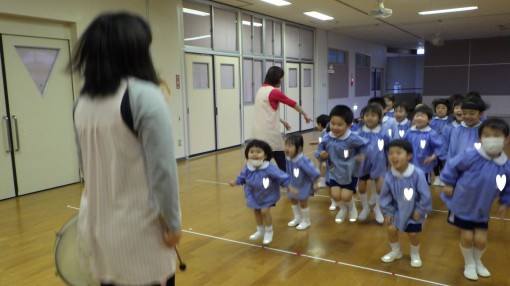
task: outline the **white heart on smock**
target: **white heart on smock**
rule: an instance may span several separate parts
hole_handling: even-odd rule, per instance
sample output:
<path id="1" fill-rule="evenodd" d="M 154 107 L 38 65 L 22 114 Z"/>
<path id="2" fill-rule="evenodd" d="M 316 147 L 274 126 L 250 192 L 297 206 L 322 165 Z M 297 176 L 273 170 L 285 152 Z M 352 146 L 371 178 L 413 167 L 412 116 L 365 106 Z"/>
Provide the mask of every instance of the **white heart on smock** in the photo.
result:
<path id="1" fill-rule="evenodd" d="M 422 139 L 421 141 L 420 139 L 420 146 L 423 150 L 424 149 L 426 145 L 426 141 Z"/>
<path id="2" fill-rule="evenodd" d="M 412 199 L 413 193 L 414 192 L 412 188 L 405 188 L 404 190 L 404 194 L 405 198 L 409 201 Z"/>
<path id="3" fill-rule="evenodd" d="M 269 178 L 263 178 L 263 185 L 265 189 L 267 189 L 269 185 L 270 181 L 269 183 Z"/>
<path id="4" fill-rule="evenodd" d="M 390 129 L 388 129 L 388 133 L 391 138 L 392 136 L 392 130 Z"/>
<path id="5" fill-rule="evenodd" d="M 378 139 L 378 147 L 380 151 L 382 151 L 384 147 L 384 140 L 382 139 Z"/>
<path id="6" fill-rule="evenodd" d="M 349 155 L 349 150 L 344 150 L 344 158 L 347 158 Z"/>
<path id="7" fill-rule="evenodd" d="M 401 138 L 404 136 L 405 132 L 404 130 L 399 130 L 399 134 Z"/>
<path id="8" fill-rule="evenodd" d="M 481 143 L 480 142 L 476 142 L 475 144 L 474 142 L 474 146 L 477 150 L 480 149 L 481 145 Z"/>
<path id="9" fill-rule="evenodd" d="M 501 191 L 505 188 L 506 184 L 506 176 L 505 174 L 501 175 L 498 174 L 496 177 L 496 181 L 498 189 Z"/>
<path id="10" fill-rule="evenodd" d="M 293 171 L 294 176 L 296 179 L 299 175 L 299 168 L 294 168 Z"/>
<path id="11" fill-rule="evenodd" d="M 323 142 L 322 141 L 322 137 L 319 137 L 318 140 L 319 143 Z"/>

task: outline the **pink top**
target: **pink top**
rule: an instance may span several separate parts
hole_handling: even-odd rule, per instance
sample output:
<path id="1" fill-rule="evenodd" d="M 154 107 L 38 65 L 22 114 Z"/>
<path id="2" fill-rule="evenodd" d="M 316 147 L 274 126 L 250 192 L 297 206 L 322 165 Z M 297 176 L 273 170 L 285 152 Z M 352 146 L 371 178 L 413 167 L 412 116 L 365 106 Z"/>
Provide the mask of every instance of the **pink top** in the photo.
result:
<path id="1" fill-rule="evenodd" d="M 269 102 L 271 107 L 276 111 L 278 107 L 278 103 L 281 102 L 293 108 L 296 106 L 297 102 L 293 100 L 288 97 L 280 90 L 276 88 L 275 88 L 270 92 L 269 97 Z M 268 84 L 263 84 L 264 88 L 266 86 L 271 86 Z"/>

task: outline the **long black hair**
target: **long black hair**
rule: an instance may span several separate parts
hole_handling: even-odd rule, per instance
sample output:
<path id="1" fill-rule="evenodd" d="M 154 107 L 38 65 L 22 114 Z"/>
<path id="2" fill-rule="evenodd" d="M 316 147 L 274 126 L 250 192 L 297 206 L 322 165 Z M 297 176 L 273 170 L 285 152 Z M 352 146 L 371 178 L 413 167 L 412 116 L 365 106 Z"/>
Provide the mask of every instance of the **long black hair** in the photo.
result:
<path id="1" fill-rule="evenodd" d="M 105 96 L 117 90 L 122 79 L 129 77 L 134 77 L 158 84 L 159 82 L 150 54 L 150 45 L 152 41 L 152 34 L 148 23 L 139 16 L 125 12 L 118 12 L 114 13 L 105 13 L 98 16 L 88 27 L 80 38 L 69 67 L 77 71 L 84 76 L 84 84 L 80 93 L 92 96 Z"/>
<path id="2" fill-rule="evenodd" d="M 281 78 L 283 78 L 284 74 L 284 72 L 282 68 L 277 66 L 273 66 L 268 69 L 268 70 L 265 77 L 264 84 L 268 84 L 274 86 L 280 83 Z"/>

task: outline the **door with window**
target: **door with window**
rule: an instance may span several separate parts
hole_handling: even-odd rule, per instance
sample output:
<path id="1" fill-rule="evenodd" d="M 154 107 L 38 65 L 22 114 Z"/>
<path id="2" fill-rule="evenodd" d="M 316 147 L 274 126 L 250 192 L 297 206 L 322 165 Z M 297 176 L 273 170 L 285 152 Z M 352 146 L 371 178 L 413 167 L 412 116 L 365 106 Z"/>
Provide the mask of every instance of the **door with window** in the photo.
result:
<path id="1" fill-rule="evenodd" d="M 17 184 L 18 194 L 21 195 L 69 184 L 79 182 L 79 174 L 77 154 L 74 136 L 73 119 L 73 90 L 71 77 L 66 70 L 70 57 L 68 40 L 53 39 L 7 35 L 2 35 L 5 71 L 6 101 L 9 107 L 3 114 L 3 134 L 8 136 L 3 139 L 5 150 L 11 154 L 12 164 Z M 4 143 L 10 140 L 10 144 Z"/>
<path id="2" fill-rule="evenodd" d="M 312 122 L 306 123 L 304 117 L 300 116 L 301 122 L 300 129 L 301 131 L 306 130 L 313 129 L 315 120 L 314 115 L 314 88 L 313 84 L 314 80 L 314 73 L 313 64 L 307 64 L 303 63 L 300 64 L 301 70 L 301 94 L 300 92 L 301 106 L 302 108 L 311 119 L 312 117 Z"/>
<path id="3" fill-rule="evenodd" d="M 286 67 L 287 69 L 285 73 L 286 85 L 285 93 L 288 97 L 297 102 L 297 104 L 301 105 L 300 100 L 300 67 L 299 63 L 287 63 Z M 290 124 L 292 129 L 286 133 L 300 131 L 300 117 L 301 115 L 292 108 L 286 105 L 285 104 L 285 109 L 286 121 Z"/>
<path id="4" fill-rule="evenodd" d="M 11 142 L 10 117 L 8 116 L 6 103 L 4 91 L 3 72 L 0 68 L 0 105 L 1 125 L 1 130 L 0 137 L 1 141 L 0 162 L 0 200 L 13 197 L 15 196 L 14 178 L 14 174 L 12 168 L 12 160 L 11 155 L 13 148 Z M 1 53 L 0 55 L 0 63 L 2 60 Z"/>

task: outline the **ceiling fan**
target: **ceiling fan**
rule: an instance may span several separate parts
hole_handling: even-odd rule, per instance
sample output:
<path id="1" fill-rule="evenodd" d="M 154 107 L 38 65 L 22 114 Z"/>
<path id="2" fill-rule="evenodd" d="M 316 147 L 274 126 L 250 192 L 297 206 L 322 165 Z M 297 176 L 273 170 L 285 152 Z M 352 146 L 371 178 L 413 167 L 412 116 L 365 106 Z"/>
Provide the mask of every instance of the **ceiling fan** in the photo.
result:
<path id="1" fill-rule="evenodd" d="M 384 0 L 378 0 L 378 7 L 370 11 L 369 10 L 369 15 L 374 17 L 377 18 L 386 18 L 391 16 L 392 14 L 392 9 L 386 8 L 384 6 Z"/>

